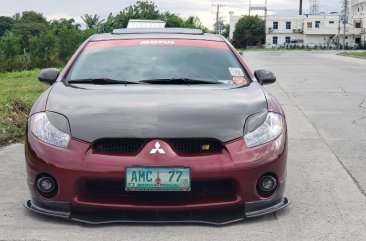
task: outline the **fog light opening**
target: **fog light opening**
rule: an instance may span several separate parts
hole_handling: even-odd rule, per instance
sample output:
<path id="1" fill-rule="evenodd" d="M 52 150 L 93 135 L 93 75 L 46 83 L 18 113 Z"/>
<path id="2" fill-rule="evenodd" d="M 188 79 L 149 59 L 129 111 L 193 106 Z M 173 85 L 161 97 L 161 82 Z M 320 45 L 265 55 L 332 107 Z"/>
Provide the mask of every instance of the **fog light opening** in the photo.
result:
<path id="1" fill-rule="evenodd" d="M 277 180 L 275 176 L 271 174 L 266 174 L 262 176 L 261 176 L 257 183 L 257 191 L 260 196 L 264 197 L 268 197 L 270 196 L 276 191 L 278 184 Z"/>
<path id="2" fill-rule="evenodd" d="M 55 179 L 52 176 L 48 175 L 42 175 L 38 177 L 36 181 L 36 187 L 39 193 L 44 197 L 50 197 L 54 195 L 57 191 L 57 183 Z"/>

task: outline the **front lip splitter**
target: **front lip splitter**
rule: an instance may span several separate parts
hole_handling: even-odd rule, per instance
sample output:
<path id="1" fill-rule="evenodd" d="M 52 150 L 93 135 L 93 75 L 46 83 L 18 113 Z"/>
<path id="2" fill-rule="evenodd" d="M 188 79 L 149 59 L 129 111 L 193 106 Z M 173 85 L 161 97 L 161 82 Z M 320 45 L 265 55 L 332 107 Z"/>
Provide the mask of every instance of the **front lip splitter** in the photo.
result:
<path id="1" fill-rule="evenodd" d="M 53 217 L 67 219 L 81 223 L 92 224 L 126 223 L 155 223 L 159 224 L 170 223 L 193 223 L 220 226 L 242 221 L 246 219 L 260 216 L 275 212 L 291 204 L 287 198 L 282 198 L 268 206 L 266 205 L 266 201 L 250 202 L 247 203 L 243 206 L 238 206 L 230 208 L 225 208 L 205 210 L 177 211 L 114 211 L 101 210 L 93 212 L 83 212 L 79 211 L 53 210 L 54 209 L 44 207 L 35 201 L 29 200 L 23 203 L 27 209 L 40 214 Z"/>

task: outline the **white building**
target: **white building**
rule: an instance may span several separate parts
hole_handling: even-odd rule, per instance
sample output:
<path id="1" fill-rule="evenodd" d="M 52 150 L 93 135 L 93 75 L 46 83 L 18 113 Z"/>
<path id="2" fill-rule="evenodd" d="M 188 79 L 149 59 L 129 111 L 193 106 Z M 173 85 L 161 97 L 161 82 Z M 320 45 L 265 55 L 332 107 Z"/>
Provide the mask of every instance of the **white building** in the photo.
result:
<path id="1" fill-rule="evenodd" d="M 304 40 L 303 35 L 303 16 L 293 16 L 289 17 L 283 16 L 268 16 L 266 23 L 266 39 L 265 46 L 282 46 L 286 44 L 297 43 L 302 44 Z"/>
<path id="2" fill-rule="evenodd" d="M 266 38 L 265 47 L 282 47 L 288 45 L 309 46 L 309 47 L 320 46 L 329 48 L 336 47 L 338 43 L 343 45 L 343 23 L 340 13 L 331 14 L 327 15 L 323 13 L 316 15 L 311 15 L 307 14 L 300 16 L 301 15 L 289 16 L 283 16 L 269 15 L 266 19 Z M 366 45 L 366 0 L 350 0 L 348 11 L 348 23 L 346 24 L 345 43 L 346 46 L 354 47 L 360 44 Z M 237 21 L 243 16 L 235 16 L 233 12 L 230 12 L 230 32 L 229 39 L 232 39 L 233 34 Z"/>
<path id="3" fill-rule="evenodd" d="M 355 41 L 357 43 L 366 44 L 366 0 L 350 0 L 350 4 L 348 10 L 348 15 L 350 16 L 348 20 L 349 24 L 347 25 L 351 26 L 353 26 L 349 28 L 349 32 L 354 35 Z"/>

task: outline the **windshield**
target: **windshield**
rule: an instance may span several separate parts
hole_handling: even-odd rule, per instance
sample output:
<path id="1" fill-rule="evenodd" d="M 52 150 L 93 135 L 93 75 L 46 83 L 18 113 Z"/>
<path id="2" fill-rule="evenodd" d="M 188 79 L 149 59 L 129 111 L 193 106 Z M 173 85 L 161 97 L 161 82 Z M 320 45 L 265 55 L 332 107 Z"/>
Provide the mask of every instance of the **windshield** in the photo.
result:
<path id="1" fill-rule="evenodd" d="M 121 81 L 153 83 L 151 80 L 159 81 L 172 79 L 197 80 L 201 81 L 195 83 L 203 83 L 202 81 L 207 81 L 223 84 L 233 84 L 233 79 L 238 76 L 247 79 L 245 73 L 240 64 L 232 52 L 225 43 L 219 42 L 196 40 L 184 40 L 184 44 L 179 44 L 179 40 L 172 41 L 164 40 L 160 45 L 158 41 L 144 40 L 111 40 L 106 43 L 94 42 L 90 43 L 78 58 L 67 77 L 67 81 L 77 80 L 80 84 L 80 80 L 101 79 L 108 79 L 116 81 Z"/>

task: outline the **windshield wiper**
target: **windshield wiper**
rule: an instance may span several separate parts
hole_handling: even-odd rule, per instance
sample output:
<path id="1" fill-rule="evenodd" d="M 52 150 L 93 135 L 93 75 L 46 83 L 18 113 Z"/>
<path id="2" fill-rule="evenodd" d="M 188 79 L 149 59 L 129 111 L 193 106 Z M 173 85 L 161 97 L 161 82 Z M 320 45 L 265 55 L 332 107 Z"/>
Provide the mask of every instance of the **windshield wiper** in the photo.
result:
<path id="1" fill-rule="evenodd" d="M 220 82 L 214 81 L 204 80 L 185 78 L 169 78 L 165 79 L 152 79 L 139 81 L 139 82 L 153 84 L 221 84 Z"/>
<path id="2" fill-rule="evenodd" d="M 95 79 L 85 79 L 69 80 L 68 83 L 71 84 L 93 84 L 102 85 L 119 84 L 139 84 L 136 82 L 119 80 L 115 80 L 107 78 L 97 78 Z"/>

